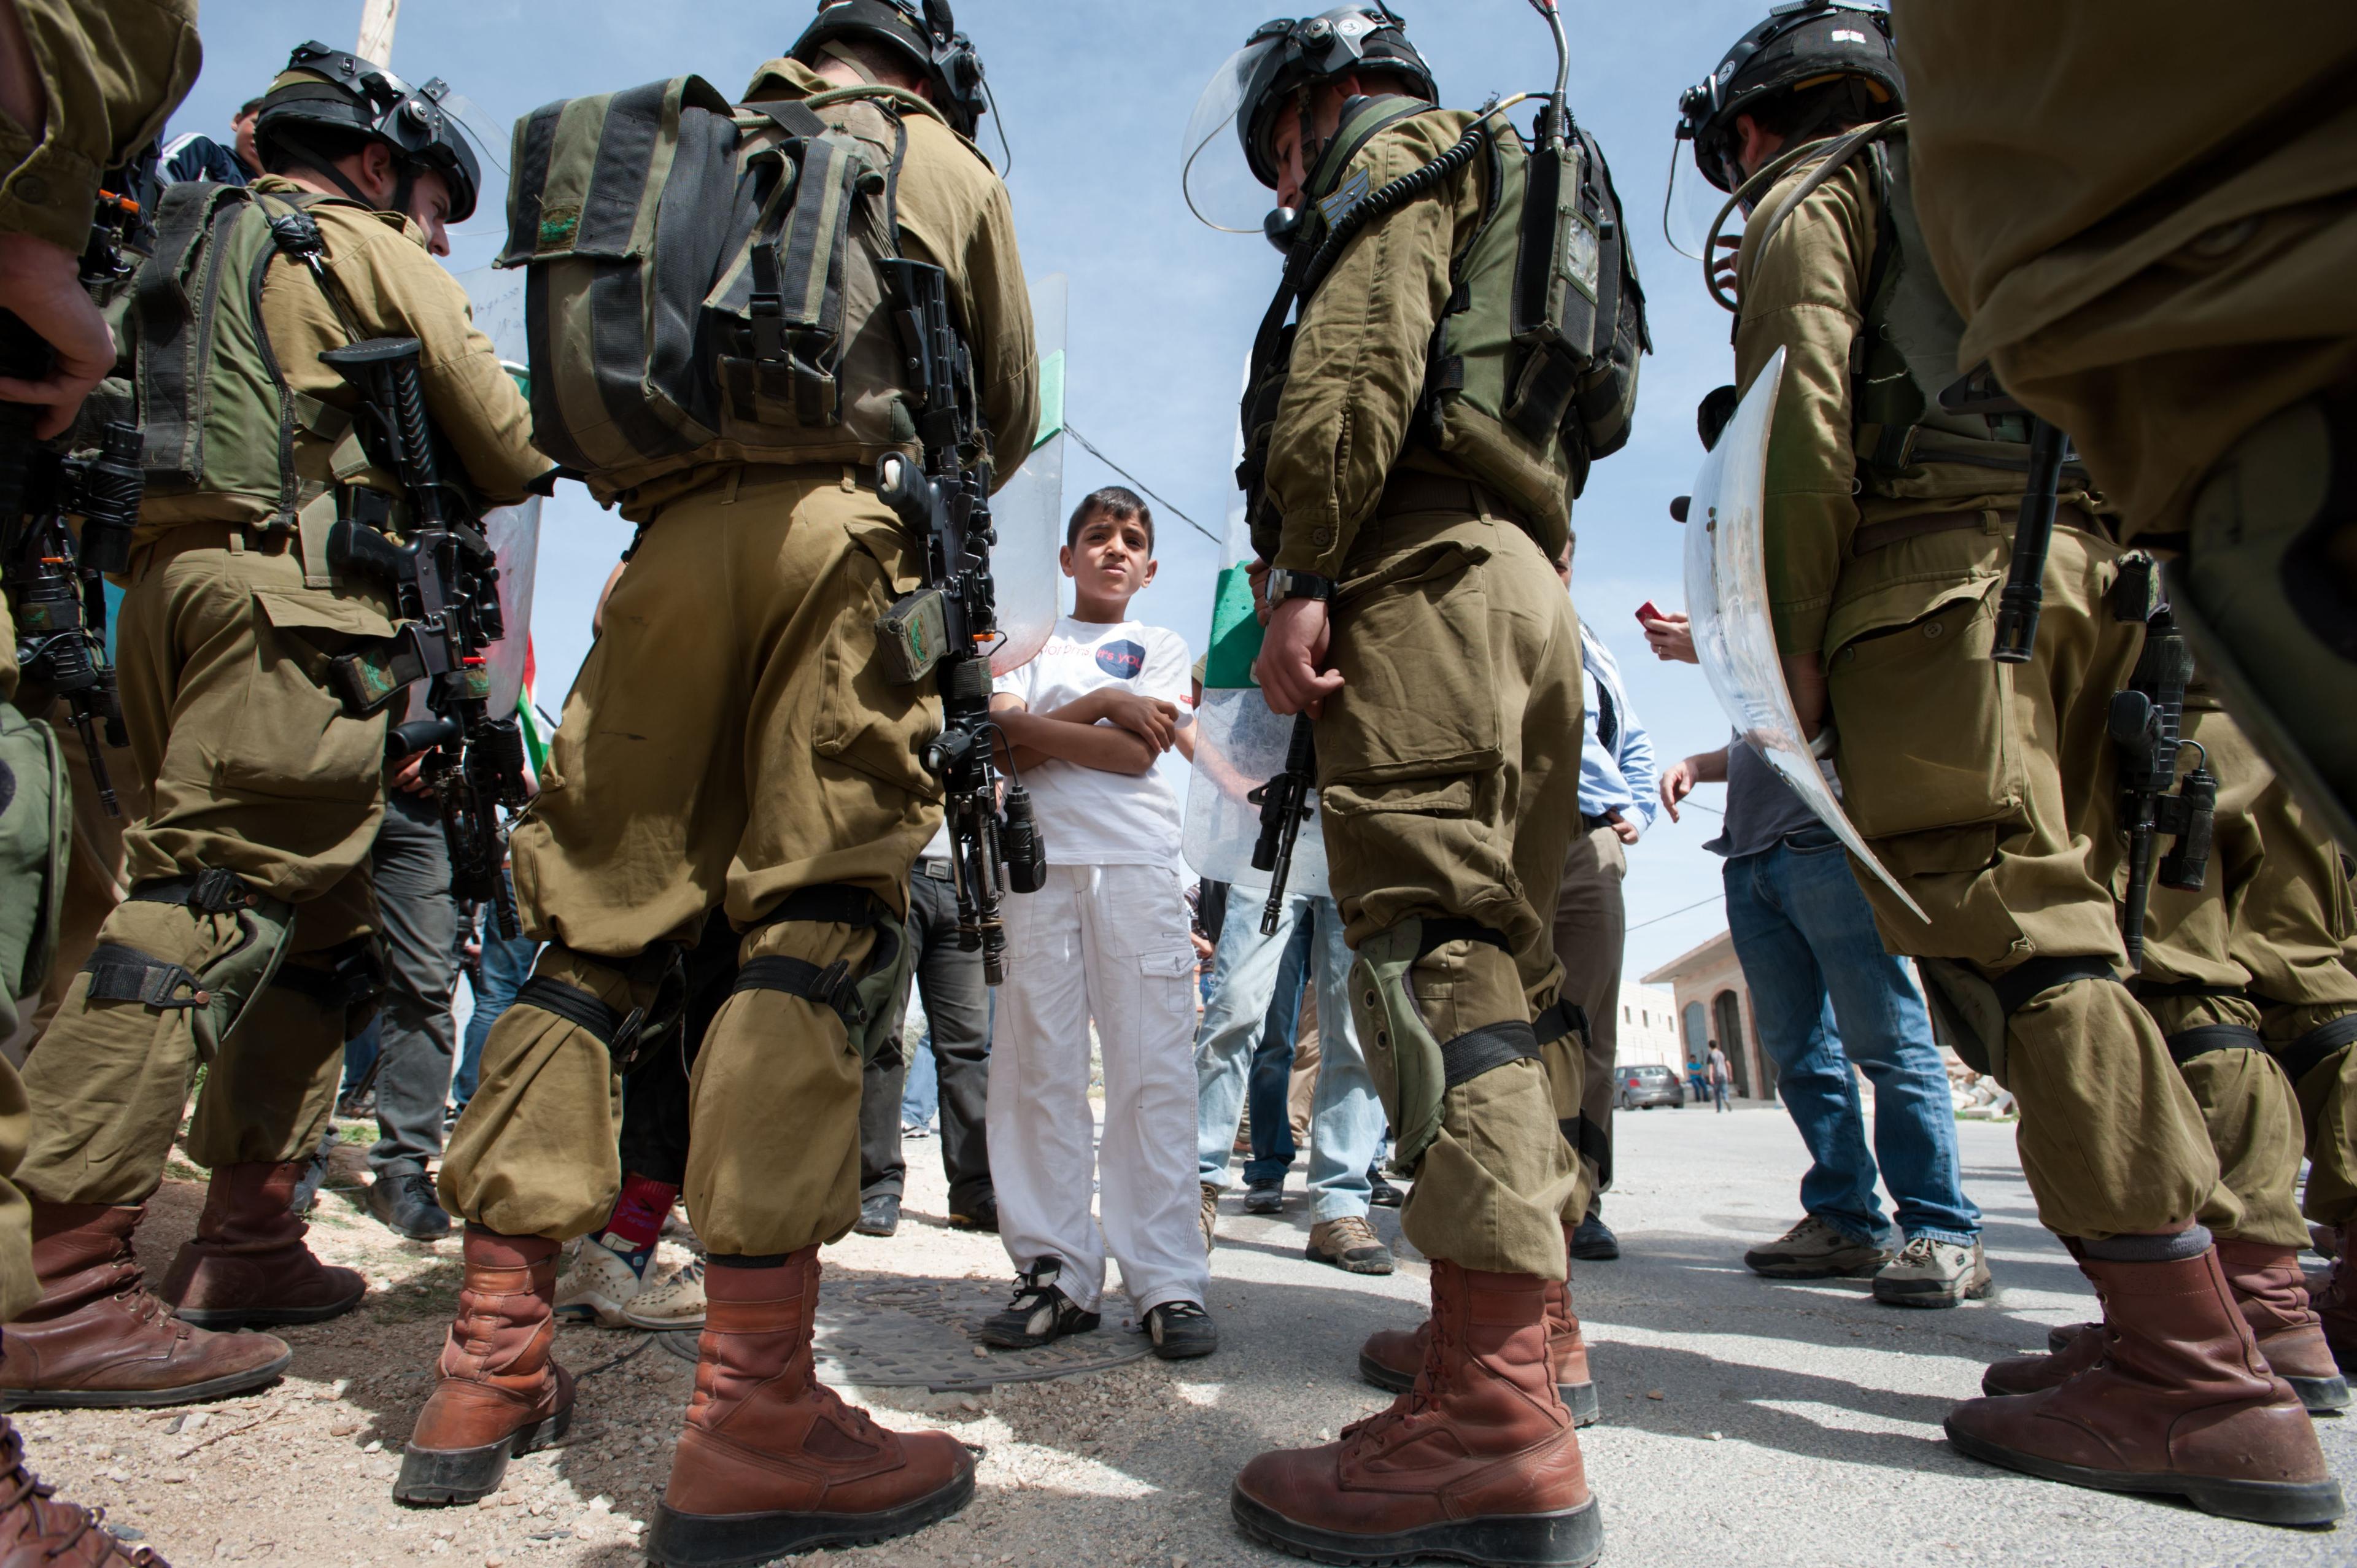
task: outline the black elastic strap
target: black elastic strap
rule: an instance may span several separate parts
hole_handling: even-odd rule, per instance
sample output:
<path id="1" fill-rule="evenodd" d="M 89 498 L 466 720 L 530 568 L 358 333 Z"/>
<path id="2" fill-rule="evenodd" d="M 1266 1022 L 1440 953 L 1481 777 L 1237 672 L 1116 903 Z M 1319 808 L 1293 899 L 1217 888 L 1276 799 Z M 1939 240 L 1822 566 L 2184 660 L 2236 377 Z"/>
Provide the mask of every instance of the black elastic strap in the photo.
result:
<path id="1" fill-rule="evenodd" d="M 1990 981 L 2005 1014 L 2008 1018 L 2039 994 L 2053 987 L 2085 980 L 2117 980 L 2115 972 L 2109 959 L 2091 956 L 2036 957 Z"/>
<path id="2" fill-rule="evenodd" d="M 868 1017 L 857 996 L 847 962 L 839 960 L 823 968 L 791 956 L 775 955 L 755 959 L 742 965 L 731 992 L 769 991 L 795 996 L 832 1009 L 842 1017 L 847 1028 L 864 1025 Z"/>
<path id="3" fill-rule="evenodd" d="M 713 1268 L 753 1270 L 780 1267 L 787 1262 L 791 1254 L 755 1255 L 737 1255 L 708 1252 L 705 1262 Z"/>
<path id="4" fill-rule="evenodd" d="M 749 926 L 748 930 L 785 922 L 839 924 L 858 927 L 898 925 L 899 921 L 873 892 L 849 885 L 815 885 L 794 891 Z"/>
<path id="5" fill-rule="evenodd" d="M 235 873 L 221 868 L 208 868 L 197 875 L 147 880 L 135 885 L 127 895 L 127 901 L 181 905 L 208 913 L 225 913 L 252 907 L 256 897 Z"/>
<path id="6" fill-rule="evenodd" d="M 2195 981 L 2173 982 L 2149 981 L 2140 978 L 2133 978 L 2127 982 L 2129 989 L 2139 1000 L 2182 999 L 2249 998 L 2244 987 L 2215 984 Z"/>
<path id="7" fill-rule="evenodd" d="M 274 976 L 272 984 L 306 997 L 328 1011 L 343 1011 L 372 1001 L 382 985 L 383 972 L 375 941 L 365 935 L 308 957 L 326 961 L 324 970 L 291 960 L 282 962 Z"/>
<path id="8" fill-rule="evenodd" d="M 2319 1026 L 2273 1051 L 2276 1059 L 2295 1085 L 2331 1056 L 2357 1042 L 2357 1012 L 2352 1012 Z"/>
<path id="9" fill-rule="evenodd" d="M 2166 1045 L 2173 1059 L 2182 1066 L 2205 1054 L 2228 1049 L 2263 1050 L 2266 1045 L 2258 1031 L 2248 1026 L 2231 1024 L 2212 1024 L 2191 1027 L 2166 1036 Z"/>
<path id="10" fill-rule="evenodd" d="M 1452 1089 L 1493 1069 L 1539 1055 L 1539 1044 L 1531 1025 L 1510 1020 L 1471 1031 L 1440 1045 L 1446 1087 Z"/>
<path id="11" fill-rule="evenodd" d="M 1583 1007 L 1560 997 L 1555 1003 L 1539 1014 L 1532 1025 L 1535 1037 L 1542 1047 L 1577 1034 L 1585 1040 L 1589 1026 Z"/>
<path id="12" fill-rule="evenodd" d="M 127 946 L 107 943 L 96 946 L 82 970 L 91 977 L 87 993 L 91 1000 L 118 1002 L 137 1001 L 157 1010 L 188 1009 L 209 1004 L 210 998 L 192 972 L 179 965 L 165 962 Z"/>
<path id="13" fill-rule="evenodd" d="M 1416 961 L 1420 961 L 1441 946 L 1455 941 L 1469 941 L 1490 945 L 1512 956 L 1512 949 L 1505 936 L 1493 929 L 1465 918 L 1426 918 L 1422 921 Z"/>
<path id="14" fill-rule="evenodd" d="M 551 1014 L 590 1032 L 611 1053 L 620 1034 L 625 1020 L 596 996 L 574 985 L 535 974 L 519 988 L 513 999 L 514 1004 L 529 1005 Z"/>

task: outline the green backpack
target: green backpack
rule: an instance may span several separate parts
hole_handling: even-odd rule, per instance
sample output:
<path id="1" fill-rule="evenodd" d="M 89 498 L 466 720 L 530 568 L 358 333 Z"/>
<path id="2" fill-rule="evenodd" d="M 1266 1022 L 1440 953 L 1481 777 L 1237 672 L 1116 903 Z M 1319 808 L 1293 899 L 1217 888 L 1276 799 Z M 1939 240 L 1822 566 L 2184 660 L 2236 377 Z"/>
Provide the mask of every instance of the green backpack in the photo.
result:
<path id="1" fill-rule="evenodd" d="M 0 1036 L 15 1032 L 13 999 L 38 993 L 46 983 L 57 947 L 71 848 L 72 818 L 70 777 L 57 736 L 49 725 L 27 717 L 12 703 L 0 700 Z"/>
<path id="2" fill-rule="evenodd" d="M 498 265 L 528 268 L 526 310 L 536 444 L 608 500 L 664 474 L 721 461 L 867 464 L 917 443 L 905 360 L 879 262 L 899 256 L 893 177 L 906 147 L 908 113 L 940 114 L 914 94 L 882 86 L 848 87 L 803 100 L 734 105 L 701 78 L 691 76 L 547 105 L 517 124 L 508 241 Z"/>

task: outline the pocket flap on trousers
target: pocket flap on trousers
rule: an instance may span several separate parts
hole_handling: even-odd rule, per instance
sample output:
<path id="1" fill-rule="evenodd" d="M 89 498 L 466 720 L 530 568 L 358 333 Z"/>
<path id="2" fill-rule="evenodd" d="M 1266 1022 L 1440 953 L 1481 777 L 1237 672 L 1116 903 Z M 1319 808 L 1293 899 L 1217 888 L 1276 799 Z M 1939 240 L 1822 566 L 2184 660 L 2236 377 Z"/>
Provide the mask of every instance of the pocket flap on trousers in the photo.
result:
<path id="1" fill-rule="evenodd" d="M 326 592 L 275 588 L 253 589 L 257 608 L 274 628 L 282 631 L 325 632 L 357 638 L 382 639 L 393 635 L 393 626 L 382 611 L 363 600 Z"/>
<path id="2" fill-rule="evenodd" d="M 1179 977 L 1191 974 L 1196 967 L 1196 958 L 1191 949 L 1172 949 L 1140 953 L 1138 961 L 1141 973 L 1157 977 Z"/>

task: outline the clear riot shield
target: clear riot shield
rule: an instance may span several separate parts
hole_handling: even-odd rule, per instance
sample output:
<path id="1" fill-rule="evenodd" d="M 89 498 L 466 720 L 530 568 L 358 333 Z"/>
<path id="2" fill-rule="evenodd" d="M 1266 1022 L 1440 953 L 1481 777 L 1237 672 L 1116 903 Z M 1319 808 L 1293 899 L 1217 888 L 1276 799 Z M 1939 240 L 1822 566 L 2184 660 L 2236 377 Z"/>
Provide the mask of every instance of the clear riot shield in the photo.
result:
<path id="1" fill-rule="evenodd" d="M 501 270 L 487 266 L 456 275 L 469 296 L 473 324 L 490 338 L 499 357 L 512 367 L 522 367 L 529 360 L 526 323 L 526 273 L 522 269 Z"/>
<path id="2" fill-rule="evenodd" d="M 1033 447 L 992 499 L 992 515 L 999 541 L 991 554 L 1001 640 L 990 658 L 993 676 L 1006 674 L 1034 659 L 1051 634 L 1058 617 L 1058 551 L 1062 542 L 1065 449 L 1065 387 L 1068 276 L 1058 273 L 1033 283 L 1030 292 L 1039 364 L 1041 421 Z"/>
<path id="3" fill-rule="evenodd" d="M 1929 918 L 1878 860 L 1849 820 L 1808 746 L 1789 693 L 1770 621 L 1764 570 L 1764 474 L 1773 414 L 1785 367 L 1785 353 L 1780 349 L 1746 395 L 1697 475 L 1688 513 L 1684 583 L 1695 650 L 1714 693 L 1739 736 L 1753 746 L 1854 854 L 1919 918 Z"/>
<path id="4" fill-rule="evenodd" d="M 1263 639 L 1247 570 L 1254 557 L 1240 505 L 1230 518 L 1224 567 L 1218 575 L 1201 703 L 1196 717 L 1196 749 L 1185 817 L 1181 851 L 1189 866 L 1201 876 L 1254 889 L 1268 888 L 1272 874 L 1254 868 L 1251 855 L 1260 832 L 1260 807 L 1246 797 L 1285 770 L 1295 719 L 1273 713 L 1250 672 Z M 1311 816 L 1301 827 L 1287 883 L 1289 892 L 1324 896 L 1329 889 L 1321 817 L 1313 796 Z"/>
<path id="5" fill-rule="evenodd" d="M 504 718 L 517 712 L 526 678 L 543 499 L 533 495 L 518 505 L 496 509 L 484 516 L 483 530 L 500 564 L 498 593 L 506 635 L 485 651 L 491 683 L 490 712 L 493 718 Z"/>

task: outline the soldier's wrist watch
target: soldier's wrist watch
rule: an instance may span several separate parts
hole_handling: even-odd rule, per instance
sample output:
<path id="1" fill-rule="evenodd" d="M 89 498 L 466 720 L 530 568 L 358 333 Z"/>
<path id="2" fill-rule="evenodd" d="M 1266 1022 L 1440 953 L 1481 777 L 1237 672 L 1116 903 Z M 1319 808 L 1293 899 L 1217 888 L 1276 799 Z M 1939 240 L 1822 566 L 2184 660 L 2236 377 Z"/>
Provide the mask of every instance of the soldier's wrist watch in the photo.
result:
<path id="1" fill-rule="evenodd" d="M 1312 574 L 1281 569 L 1272 569 L 1267 577 L 1267 602 L 1272 609 L 1289 599 L 1303 598 L 1331 602 L 1335 593 L 1335 585 L 1332 579 Z"/>

